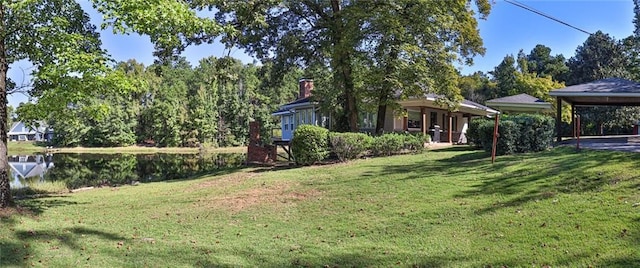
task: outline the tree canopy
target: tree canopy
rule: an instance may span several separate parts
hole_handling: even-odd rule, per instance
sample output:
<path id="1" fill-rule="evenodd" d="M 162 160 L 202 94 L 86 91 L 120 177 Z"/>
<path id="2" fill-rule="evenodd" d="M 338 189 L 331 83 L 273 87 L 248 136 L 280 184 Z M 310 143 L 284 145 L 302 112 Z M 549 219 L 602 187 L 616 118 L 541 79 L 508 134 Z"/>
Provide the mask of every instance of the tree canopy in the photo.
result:
<path id="1" fill-rule="evenodd" d="M 102 48 L 95 26 L 90 24 L 88 16 L 75 1 L 61 0 L 32 0 L 30 1 L 0 1 L 0 104 L 0 117 L 7 118 L 7 94 L 13 92 L 15 84 L 7 78 L 7 72 L 10 65 L 18 60 L 27 60 L 34 65 L 32 75 L 34 81 L 29 94 L 38 99 L 38 105 L 33 104 L 33 109 L 28 109 L 29 114 L 36 116 L 45 106 L 54 111 L 62 109 L 70 103 L 81 102 L 88 96 L 114 88 L 127 89 L 126 83 L 118 73 L 111 71 L 107 64 L 109 60 Z M 0 139 L 2 140 L 0 147 L 0 208 L 8 206 L 12 203 L 9 188 L 7 153 L 7 122 L 2 120 Z"/>
<path id="2" fill-rule="evenodd" d="M 341 109 L 334 111 L 338 129 L 356 131 L 359 103 L 368 95 L 368 100 L 378 103 L 378 119 L 383 118 L 386 106 L 393 102 L 395 91 L 399 90 L 405 97 L 429 92 L 447 95 L 452 102 L 460 100 L 460 94 L 455 86 L 456 74 L 453 61 L 457 59 L 468 63 L 474 55 L 484 52 L 475 17 L 469 1 L 463 0 L 435 2 L 431 1 L 348 1 L 333 0 L 329 1 L 262 1 L 258 2 L 234 1 L 216 6 L 221 12 L 217 14 L 218 22 L 223 25 L 232 25 L 238 29 L 238 33 L 226 36 L 225 41 L 238 45 L 262 59 L 273 58 L 275 65 L 284 68 L 292 66 L 308 67 L 316 65 L 323 66 L 331 70 L 336 99 Z M 490 7 L 489 1 L 479 0 L 474 2 L 482 18 L 489 14 Z"/>

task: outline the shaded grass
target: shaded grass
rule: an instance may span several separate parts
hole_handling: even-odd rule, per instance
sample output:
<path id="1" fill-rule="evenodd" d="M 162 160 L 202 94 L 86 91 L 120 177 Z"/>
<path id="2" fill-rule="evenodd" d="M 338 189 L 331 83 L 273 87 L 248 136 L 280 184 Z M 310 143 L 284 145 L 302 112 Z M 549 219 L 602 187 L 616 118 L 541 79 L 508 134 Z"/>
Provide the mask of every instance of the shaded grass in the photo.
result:
<path id="1" fill-rule="evenodd" d="M 343 164 L 287 169 L 248 168 L 227 174 L 117 188 L 105 188 L 61 196 L 19 200 L 23 210 L 0 216 L 0 222 L 8 228 L 0 228 L 0 266 L 12 266 L 173 267 L 180 266 L 223 267 L 254 266 L 267 267 L 384 267 L 397 266 L 436 267 L 605 266 L 640 266 L 640 179 L 637 171 L 640 155 L 605 151 L 583 151 L 579 153 L 567 147 L 541 153 L 502 157 L 492 166 L 484 152 L 453 147 L 419 154 L 361 160 Z"/>
<path id="2" fill-rule="evenodd" d="M 57 194 L 68 193 L 69 191 L 65 182 L 59 181 L 44 181 L 46 182 L 41 182 L 30 185 L 28 187 L 16 188 L 12 188 L 11 191 L 14 198 L 19 199 Z"/>

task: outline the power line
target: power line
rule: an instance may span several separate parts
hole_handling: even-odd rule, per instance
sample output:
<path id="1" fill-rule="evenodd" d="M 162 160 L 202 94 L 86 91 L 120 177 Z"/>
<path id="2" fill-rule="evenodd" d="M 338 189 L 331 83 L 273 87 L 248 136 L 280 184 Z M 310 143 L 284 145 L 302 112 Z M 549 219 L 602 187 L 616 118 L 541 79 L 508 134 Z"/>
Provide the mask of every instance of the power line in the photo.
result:
<path id="1" fill-rule="evenodd" d="M 591 35 L 591 33 L 587 31 L 572 25 L 568 23 L 554 17 L 546 14 L 533 8 L 521 3 L 514 0 L 503 0 L 506 2 L 534 13 L 545 17 L 572 28 L 576 30 L 580 31 L 586 34 Z"/>

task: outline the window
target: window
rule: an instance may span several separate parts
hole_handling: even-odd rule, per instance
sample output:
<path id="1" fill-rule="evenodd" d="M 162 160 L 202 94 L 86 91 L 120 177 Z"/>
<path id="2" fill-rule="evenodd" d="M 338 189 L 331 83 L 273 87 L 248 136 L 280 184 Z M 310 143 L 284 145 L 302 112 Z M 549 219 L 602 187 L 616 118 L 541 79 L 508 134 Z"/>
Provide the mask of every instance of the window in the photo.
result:
<path id="1" fill-rule="evenodd" d="M 294 128 L 294 116 L 292 115 L 287 116 L 289 117 L 289 119 L 290 129 L 293 130 Z"/>
<path id="2" fill-rule="evenodd" d="M 283 116 L 282 119 L 283 128 L 284 130 L 288 130 L 289 124 L 288 125 L 288 120 L 289 116 Z"/>
<path id="3" fill-rule="evenodd" d="M 443 114 L 442 117 L 442 129 L 444 130 L 448 130 L 449 126 L 449 117 L 446 115 L 448 114 Z M 451 116 L 451 123 L 452 131 L 454 131 L 454 132 L 458 130 L 457 123 L 457 116 Z"/>
<path id="4" fill-rule="evenodd" d="M 360 128 L 365 129 L 371 129 L 375 128 L 376 125 L 377 115 L 376 113 L 366 112 L 361 112 L 359 115 L 359 124 Z"/>
<path id="5" fill-rule="evenodd" d="M 435 125 L 437 125 L 437 112 L 430 112 L 430 128 L 434 128 Z"/>
<path id="6" fill-rule="evenodd" d="M 422 116 L 420 112 L 412 111 L 408 111 L 408 128 L 421 128 L 422 126 Z"/>
<path id="7" fill-rule="evenodd" d="M 305 109 L 305 116 L 306 114 L 305 118 L 306 116 L 305 122 L 308 124 L 313 124 L 312 115 L 313 113 L 311 109 L 307 109 L 306 111 Z"/>
<path id="8" fill-rule="evenodd" d="M 457 116 L 453 116 L 452 119 L 452 131 L 457 132 L 458 130 L 458 123 Z"/>

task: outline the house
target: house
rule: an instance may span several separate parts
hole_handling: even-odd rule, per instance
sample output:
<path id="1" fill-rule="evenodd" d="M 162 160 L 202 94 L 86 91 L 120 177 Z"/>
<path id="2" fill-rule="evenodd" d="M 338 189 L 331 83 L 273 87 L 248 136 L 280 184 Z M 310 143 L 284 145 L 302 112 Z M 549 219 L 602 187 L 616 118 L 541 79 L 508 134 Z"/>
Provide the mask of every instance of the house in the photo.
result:
<path id="1" fill-rule="evenodd" d="M 432 94 L 427 94 L 422 97 L 415 97 L 397 102 L 402 108 L 402 112 L 393 111 L 390 107 L 386 114 L 384 132 L 420 132 L 431 135 L 435 142 L 447 142 L 458 141 L 462 133 L 466 132 L 466 128 L 471 117 L 476 116 L 487 116 L 495 114 L 499 111 L 464 99 L 456 112 L 450 112 L 437 103 L 439 96 Z M 303 124 L 310 124 L 328 127 L 331 123 L 331 117 L 321 114 L 318 103 L 311 100 L 311 95 L 313 88 L 313 80 L 302 78 L 299 82 L 299 95 L 297 99 L 280 107 L 276 112 L 272 113 L 273 116 L 279 116 L 281 124 L 281 141 L 290 141 L 296 127 Z M 359 123 L 361 131 L 370 132 L 374 130 L 376 122 L 376 114 L 364 112 L 360 114 Z"/>
<path id="2" fill-rule="evenodd" d="M 299 94 L 297 99 L 280 107 L 276 112 L 271 115 L 280 117 L 281 127 L 281 140 L 288 141 L 293 137 L 293 132 L 298 125 L 307 124 L 311 124 L 326 127 L 330 127 L 330 117 L 321 114 L 319 104 L 316 102 L 311 100 L 311 95 L 313 88 L 313 80 L 309 79 L 299 79 Z"/>
<path id="3" fill-rule="evenodd" d="M 53 137 L 53 129 L 48 127 L 44 122 L 39 122 L 37 127 L 33 126 L 29 126 L 21 121 L 13 123 L 8 133 L 7 134 L 10 141 L 51 141 Z"/>

